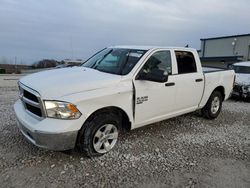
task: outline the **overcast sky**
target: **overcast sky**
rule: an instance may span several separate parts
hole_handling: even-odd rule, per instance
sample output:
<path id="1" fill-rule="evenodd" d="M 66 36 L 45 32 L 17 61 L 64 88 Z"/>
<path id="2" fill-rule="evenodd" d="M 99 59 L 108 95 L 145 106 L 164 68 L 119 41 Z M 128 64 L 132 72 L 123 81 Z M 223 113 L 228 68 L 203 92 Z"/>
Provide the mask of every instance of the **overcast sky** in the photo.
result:
<path id="1" fill-rule="evenodd" d="M 67 58 L 80 58 L 84 59 L 93 54 L 95 51 L 107 46 L 128 44 L 129 45 L 150 45 L 173 46 L 185 46 L 186 44 L 200 50 L 200 38 L 250 33 L 250 5 L 249 0 L 0 0 L 0 59 L 4 57 L 13 61 L 16 55 L 18 62 L 29 63 L 45 58 L 53 58 L 59 60 Z"/>

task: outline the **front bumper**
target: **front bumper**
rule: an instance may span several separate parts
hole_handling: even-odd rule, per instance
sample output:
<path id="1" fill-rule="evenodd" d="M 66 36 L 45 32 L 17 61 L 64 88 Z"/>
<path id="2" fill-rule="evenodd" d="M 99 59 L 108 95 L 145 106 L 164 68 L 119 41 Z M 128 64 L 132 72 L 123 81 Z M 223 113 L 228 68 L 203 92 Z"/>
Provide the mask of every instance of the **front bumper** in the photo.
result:
<path id="1" fill-rule="evenodd" d="M 246 98 L 250 98 L 250 92 L 246 93 L 237 92 L 233 91 L 231 95 L 234 97 Z"/>
<path id="2" fill-rule="evenodd" d="M 18 127 L 23 135 L 33 144 L 39 147 L 51 150 L 58 151 L 62 151 L 72 149 L 75 147 L 76 140 L 78 132 L 78 128 L 77 130 L 70 130 L 70 131 L 66 129 L 62 130 L 64 128 L 66 128 L 70 126 L 72 122 L 69 122 L 72 120 L 59 120 L 47 118 L 43 120 L 40 121 L 32 117 L 24 108 L 21 101 L 19 99 L 15 104 L 14 106 L 17 122 Z M 45 124 L 49 127 L 51 127 L 49 131 L 41 130 L 41 127 L 44 127 L 46 130 Z M 59 126 L 61 130 L 57 129 Z M 59 124 L 62 123 L 61 125 Z M 67 126 L 65 125 L 68 124 Z M 49 122 L 49 126 L 48 125 Z"/>
<path id="3" fill-rule="evenodd" d="M 243 86 L 239 85 L 235 85 L 231 94 L 233 97 L 248 98 L 250 98 L 250 92 L 246 90 L 243 89 Z"/>

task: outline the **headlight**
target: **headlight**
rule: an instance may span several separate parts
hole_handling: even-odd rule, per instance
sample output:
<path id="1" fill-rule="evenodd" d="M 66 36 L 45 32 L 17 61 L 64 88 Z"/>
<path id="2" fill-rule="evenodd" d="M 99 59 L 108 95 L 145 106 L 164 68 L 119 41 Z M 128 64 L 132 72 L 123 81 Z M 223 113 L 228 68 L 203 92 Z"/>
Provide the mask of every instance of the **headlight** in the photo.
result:
<path id="1" fill-rule="evenodd" d="M 250 92 L 250 86 L 242 86 L 242 89 L 243 93 Z"/>
<path id="2" fill-rule="evenodd" d="M 250 85 L 248 86 L 247 87 L 247 91 L 250 92 Z"/>
<path id="3" fill-rule="evenodd" d="M 78 119 L 81 115 L 81 114 L 77 108 L 73 104 L 65 102 L 55 101 L 44 101 L 45 106 L 47 114 L 47 117 L 55 118 L 60 119 Z"/>

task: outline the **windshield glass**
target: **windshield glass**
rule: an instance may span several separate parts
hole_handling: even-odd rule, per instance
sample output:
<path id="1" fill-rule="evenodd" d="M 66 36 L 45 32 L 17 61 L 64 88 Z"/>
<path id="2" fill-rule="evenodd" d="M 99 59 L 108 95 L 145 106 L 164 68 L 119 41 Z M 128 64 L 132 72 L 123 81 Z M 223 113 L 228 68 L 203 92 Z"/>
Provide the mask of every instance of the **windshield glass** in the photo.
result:
<path id="1" fill-rule="evenodd" d="M 85 67 L 96 69 L 103 72 L 112 73 L 110 74 L 124 75 L 128 74 L 133 68 L 139 60 L 145 53 L 147 51 L 143 50 L 126 49 L 116 48 L 107 48 L 99 52 L 86 61 L 82 66 Z"/>
<path id="2" fill-rule="evenodd" d="M 233 68 L 235 71 L 235 73 L 248 74 L 250 74 L 250 67 L 244 66 L 233 66 Z"/>

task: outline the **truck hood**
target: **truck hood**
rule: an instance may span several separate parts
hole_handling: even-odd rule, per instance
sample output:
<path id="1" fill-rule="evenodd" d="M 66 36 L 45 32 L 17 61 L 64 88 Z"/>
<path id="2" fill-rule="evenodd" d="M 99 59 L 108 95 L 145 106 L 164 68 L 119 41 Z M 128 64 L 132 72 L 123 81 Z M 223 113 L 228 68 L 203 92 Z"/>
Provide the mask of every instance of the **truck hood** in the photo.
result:
<path id="1" fill-rule="evenodd" d="M 238 74 L 237 72 L 236 77 L 236 81 L 235 79 L 236 84 L 241 85 L 250 85 L 250 74 Z"/>
<path id="2" fill-rule="evenodd" d="M 102 72 L 92 69 L 84 67 L 74 67 L 70 68 L 54 69 L 52 70 L 39 72 L 24 77 L 20 79 L 21 83 L 30 88 L 39 92 L 43 99 L 57 99 L 60 97 L 68 95 L 75 93 L 81 92 L 98 89 L 118 84 L 121 79 L 121 76 Z"/>

